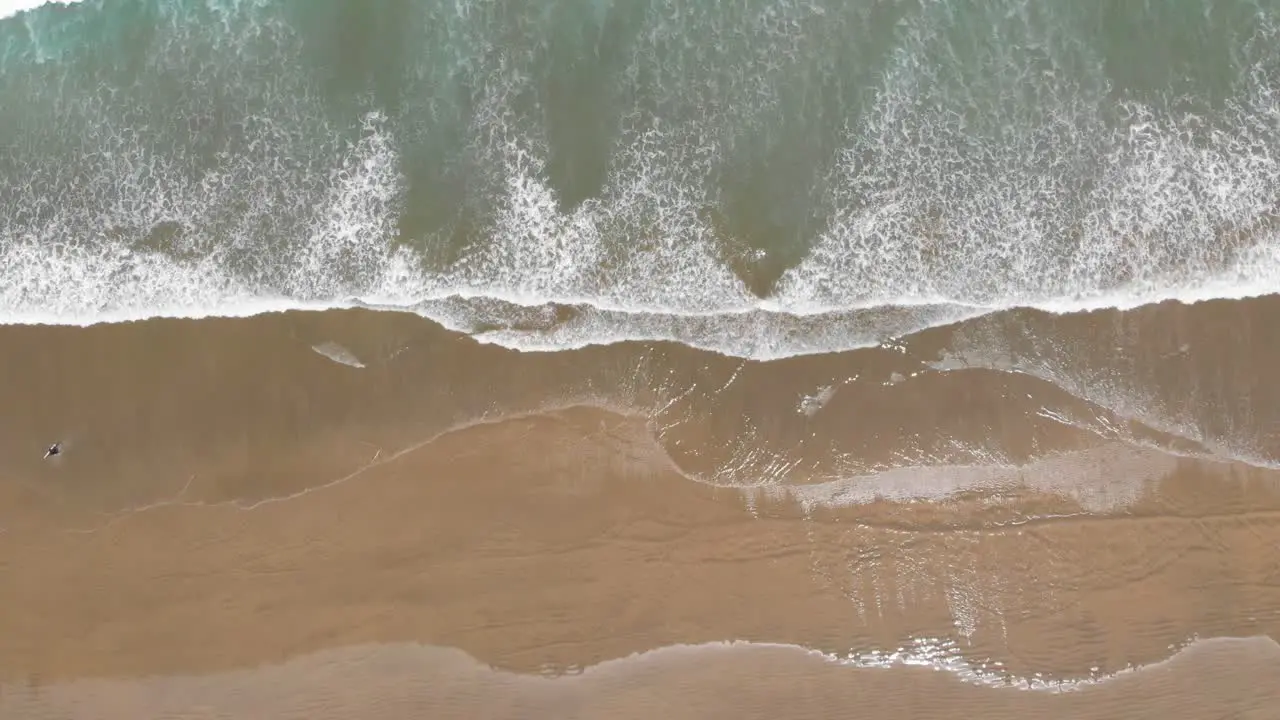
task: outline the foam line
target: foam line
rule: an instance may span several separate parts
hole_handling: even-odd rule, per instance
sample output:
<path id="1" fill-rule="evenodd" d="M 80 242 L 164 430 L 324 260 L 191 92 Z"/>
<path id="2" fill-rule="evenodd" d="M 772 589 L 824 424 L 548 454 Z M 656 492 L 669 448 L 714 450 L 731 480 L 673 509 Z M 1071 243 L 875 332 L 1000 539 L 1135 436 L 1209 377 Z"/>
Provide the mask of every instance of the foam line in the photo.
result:
<path id="1" fill-rule="evenodd" d="M 1280 34 L 1268 9 L 1225 32 L 1241 55 L 1221 106 L 1197 115 L 1159 100 L 1164 87 L 1120 100 L 1113 71 L 1089 49 L 1097 41 L 1067 6 L 1047 2 L 1030 14 L 1022 0 L 975 6 L 969 18 L 906 2 L 874 74 L 861 78 L 845 53 L 870 26 L 854 2 L 783 3 L 764 17 L 737 5 L 702 8 L 661 0 L 644 16 L 600 97 L 603 147 L 557 143 L 547 116 L 565 110 L 540 94 L 561 69 L 546 57 L 596 51 L 570 44 L 595 35 L 552 13 L 504 13 L 481 3 L 419 3 L 397 30 L 412 48 L 349 74 L 387 72 L 397 103 L 350 99 L 373 87 L 326 95 L 334 27 L 306 3 L 121 1 L 83 4 L 6 37 L 0 123 L 20 130 L 0 154 L 0 323 L 84 325 L 162 317 L 195 318 L 357 306 L 413 312 L 486 342 L 524 351 L 554 351 L 630 341 L 669 341 L 737 357 L 763 360 L 852 349 L 987 314 L 1027 307 L 1059 314 L 1268 295 L 1280 291 L 1280 239 L 1274 218 L 1280 171 L 1280 100 L 1270 85 Z M 591 153 L 601 167 L 595 187 L 576 189 L 556 162 L 567 153 Z M 864 93 L 868 99 L 831 113 L 787 112 L 795 89 L 826 103 Z M 805 168 L 763 161 L 794 142 Z M 724 178 L 741 172 L 751 201 L 735 200 Z M 1155 7 L 1135 12 L 1145 22 L 1181 22 Z M 970 55 L 949 59 L 959 30 Z M 178 86 L 191 92 L 157 95 L 152 88 Z M 35 3 L 0 4 L 0 15 Z M 460 77 L 472 95 L 458 105 Z"/>
<path id="2" fill-rule="evenodd" d="M 36 9 L 48 4 L 68 5 L 75 4 L 83 0 L 0 0 L 0 19 L 7 18 L 29 10 Z"/>

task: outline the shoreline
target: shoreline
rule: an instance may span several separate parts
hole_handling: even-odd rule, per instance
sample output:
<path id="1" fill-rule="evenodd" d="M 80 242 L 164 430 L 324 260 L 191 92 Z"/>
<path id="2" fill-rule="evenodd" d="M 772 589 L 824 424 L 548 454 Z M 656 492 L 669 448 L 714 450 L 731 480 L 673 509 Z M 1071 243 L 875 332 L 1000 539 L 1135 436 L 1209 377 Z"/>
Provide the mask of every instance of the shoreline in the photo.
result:
<path id="1" fill-rule="evenodd" d="M 1274 586 L 1274 548 L 1280 541 L 1280 472 L 1239 462 L 1191 457 L 1192 444 L 1152 448 L 1138 423 L 1024 372 L 912 373 L 929 354 L 966 353 L 1004 326 L 987 322 L 923 338 L 906 353 L 889 348 L 770 363 L 748 363 L 668 345 L 637 345 L 529 355 L 475 342 L 413 317 L 355 310 L 213 321 L 170 321 L 89 328 L 0 328 L 0 360 L 22 381 L 0 385 L 0 406 L 28 409 L 0 432 L 0 607 L 0 682 L 7 697 L 40 703 L 82 680 L 146 702 L 170 691 L 134 680 L 164 674 L 207 678 L 294 662 L 331 664 L 347 650 L 408 643 L 454 648 L 490 668 L 535 676 L 546 668 L 643 667 L 607 664 L 664 647 L 739 639 L 861 655 L 868 664 L 924 637 L 937 644 L 909 657 L 1000 668 L 1012 678 L 1079 678 L 1143 667 L 1132 676 L 1151 677 L 1188 637 L 1280 636 L 1280 587 Z M 1248 356 L 1210 343 L 1222 327 L 1197 314 L 1174 333 L 1159 313 L 1131 329 L 1061 320 L 1054 337 L 1101 337 L 1087 351 L 1116 358 L 1110 337 L 1129 335 L 1133 386 L 1159 392 L 1149 407 L 1178 402 L 1189 377 L 1214 422 L 1277 350 L 1260 337 Z M 770 667 L 840 703 L 850 691 L 828 667 L 758 649 L 772 660 L 727 660 L 723 671 L 751 684 Z M 896 665 L 883 684 L 885 703 L 937 680 Z M 1268 390 L 1260 387 L 1241 427 L 1265 438 Z M 1024 700 L 985 700 L 944 684 L 938 693 L 994 711 Z M 689 691 L 690 702 L 714 702 L 728 690 L 710 681 Z M 545 713 L 590 702 L 557 691 Z M 759 702 L 801 702 L 784 683 Z M 1202 359 L 1166 353 L 1188 342 L 1202 343 Z M 68 440 L 56 462 L 39 458 L 53 439 Z M 24 705 L 28 717 L 50 719 L 49 706 Z M 1272 305 L 1250 305 L 1250 322 L 1262 322 Z M 682 693 L 673 670 L 658 685 Z M 351 692 L 380 687 L 370 678 Z"/>
<path id="2" fill-rule="evenodd" d="M 589 718 L 698 717 L 726 713 L 745 718 L 768 717 L 816 718 L 845 716 L 856 706 L 859 716 L 945 716 L 959 711 L 986 718 L 1044 717 L 1111 718 L 1117 711 L 1134 718 L 1198 719 L 1217 715 L 1268 718 L 1267 709 L 1280 699 L 1280 646 L 1265 638 L 1225 638 L 1196 642 L 1158 663 L 1070 689 L 1031 690 L 973 685 L 951 674 L 922 667 L 896 666 L 888 669 L 848 666 L 794 646 L 741 643 L 664 647 L 553 676 L 518 674 L 492 669 L 456 649 L 402 643 L 351 647 L 294 657 L 282 663 L 200 676 L 154 676 L 125 680 L 82 680 L 38 686 L 0 685 L 0 709 L 7 717 L 44 720 L 63 718 L 123 720 L 149 716 L 238 717 L 244 715 L 329 719 L 367 717 L 374 711 L 379 718 L 448 717 L 500 718 L 535 717 Z"/>

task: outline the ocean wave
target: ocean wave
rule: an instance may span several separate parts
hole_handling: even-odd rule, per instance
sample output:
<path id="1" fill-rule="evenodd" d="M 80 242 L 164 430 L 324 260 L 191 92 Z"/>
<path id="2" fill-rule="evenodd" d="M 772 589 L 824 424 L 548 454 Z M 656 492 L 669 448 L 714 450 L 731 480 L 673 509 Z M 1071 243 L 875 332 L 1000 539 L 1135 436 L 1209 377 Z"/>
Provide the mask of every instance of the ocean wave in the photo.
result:
<path id="1" fill-rule="evenodd" d="M 125 0 L 30 13 L 23 32 L 0 20 L 2 119 L 21 139 L 0 152 L 0 323 L 86 324 L 164 317 L 236 316 L 289 309 L 364 306 L 415 312 L 486 341 L 521 350 L 549 351 L 628 341 L 670 341 L 754 360 L 839 351 L 1018 307 L 1064 313 L 1267 295 L 1280 291 L 1279 108 L 1271 71 L 1280 61 L 1272 15 L 1194 19 L 1238 52 L 1239 66 L 1191 69 L 1227 81 L 1184 87 L 1171 78 L 1133 79 L 1107 60 L 1107 38 L 1091 35 L 1092 11 L 1025 2 L 1008 7 L 895 7 L 895 22 L 839 2 L 756 3 L 715 11 L 662 2 L 643 14 L 606 3 L 579 15 L 504 13 L 476 3 L 372 3 L 355 16 L 324 3 L 169 3 Z M 1186 20 L 1150 7 L 1120 19 L 1173 30 Z M 352 56 L 334 29 L 348 26 L 369 46 Z M 848 49 L 850 37 L 868 39 L 869 57 Z M 583 58 L 597 60 L 601 75 L 582 75 Z M 94 20 L 105 30 L 70 42 Z M 600 38 L 619 33 L 614 54 Z"/>
<path id="2" fill-rule="evenodd" d="M 1276 294 L 1271 289 L 1223 283 L 1218 293 L 1207 287 L 1180 294 L 1168 292 L 1145 300 L 1126 295 L 1080 301 L 1058 301 L 1035 305 L 984 306 L 909 298 L 871 307 L 780 309 L 776 302 L 761 302 L 756 305 L 686 313 L 653 308 L 621 308 L 608 302 L 601 307 L 584 298 L 514 299 L 507 293 L 485 296 L 466 292 L 421 298 L 405 297 L 394 289 L 386 294 L 309 299 L 263 294 L 193 269 L 162 269 L 163 283 L 146 282 L 146 262 L 126 270 L 95 276 L 78 267 L 55 270 L 81 283 L 80 292 L 100 294 L 79 304 L 65 296 L 0 314 L 0 324 L 85 326 L 156 319 L 233 318 L 292 311 L 319 311 L 359 308 L 380 311 L 413 313 L 482 342 L 524 352 L 556 352 L 629 342 L 670 342 L 753 361 L 767 361 L 868 348 L 930 330 L 993 314 L 1023 310 L 1039 310 L 1056 314 L 1089 313 L 1102 310 L 1132 310 L 1146 305 L 1173 302 L 1188 304 L 1228 299 L 1239 300 Z M 140 280 L 135 287 L 122 288 L 116 283 L 122 274 Z M 108 265 L 107 258 L 92 265 Z"/>

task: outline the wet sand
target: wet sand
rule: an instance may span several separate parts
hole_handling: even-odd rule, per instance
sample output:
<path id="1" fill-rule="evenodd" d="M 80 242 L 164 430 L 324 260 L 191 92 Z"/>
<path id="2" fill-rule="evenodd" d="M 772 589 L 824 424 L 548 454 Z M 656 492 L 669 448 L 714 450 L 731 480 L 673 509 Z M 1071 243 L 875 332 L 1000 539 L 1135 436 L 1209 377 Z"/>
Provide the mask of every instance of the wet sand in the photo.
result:
<path id="1" fill-rule="evenodd" d="M 1259 380 L 1280 356 L 1273 299 L 1089 315 L 992 317 L 848 353 L 756 364 L 660 343 L 523 355 L 448 332 L 411 315 L 353 311 L 62 328 L 0 327 L 4 421 L 0 447 L 0 717 L 719 717 L 943 717 L 1027 717 L 1280 717 L 1280 519 L 1278 392 Z M 786 644 L 845 659 L 845 665 L 783 647 L 667 648 L 727 641 Z M 342 364 L 312 349 L 336 342 L 365 367 Z M 43 446 L 65 438 L 65 455 L 42 462 Z"/>
<path id="2" fill-rule="evenodd" d="M 18 717 L 119 719 L 143 717 L 200 718 L 263 717 L 295 719 L 464 717 L 473 718 L 702 718 L 963 717 L 993 718 L 1060 717 L 1091 719 L 1234 718 L 1264 720 L 1276 717 L 1274 688 L 1280 681 L 1280 649 L 1268 639 L 1212 640 L 1179 653 L 1166 662 L 1083 689 L 1057 693 L 979 687 L 943 673 L 917 667 L 899 667 L 889 670 L 853 668 L 815 657 L 800 649 L 772 646 L 710 646 L 669 648 L 588 668 L 579 674 L 549 678 L 509 673 L 484 666 L 458 650 L 408 644 L 356 647 L 299 656 L 283 664 L 195 677 L 156 677 L 133 680 L 83 680 L 50 686 L 6 688 L 0 708 Z"/>

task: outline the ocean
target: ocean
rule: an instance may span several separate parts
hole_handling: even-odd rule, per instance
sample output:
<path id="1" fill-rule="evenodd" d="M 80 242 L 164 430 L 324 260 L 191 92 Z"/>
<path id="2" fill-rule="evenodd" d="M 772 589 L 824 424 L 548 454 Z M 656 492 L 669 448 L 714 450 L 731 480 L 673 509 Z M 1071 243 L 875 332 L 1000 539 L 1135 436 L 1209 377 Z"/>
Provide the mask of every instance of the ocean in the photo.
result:
<path id="1" fill-rule="evenodd" d="M 0 701 L 21 717 L 109 717 L 102 696 L 156 699 L 129 712 L 177 712 L 154 676 L 170 676 L 228 714 L 303 711 L 232 706 L 254 669 L 373 646 L 424 675 L 498 688 L 532 716 L 613 712 L 586 699 L 615 680 L 564 680 L 553 701 L 509 677 L 465 680 L 475 662 L 519 677 L 632 672 L 674 689 L 690 673 L 650 658 L 752 640 L 725 668 L 786 667 L 834 703 L 857 681 L 901 714 L 915 676 L 858 681 L 874 668 L 922 665 L 945 671 L 975 713 L 1179 712 L 1180 673 L 1221 684 L 1272 677 L 1280 620 L 1280 389 L 1280 80 L 1280 2 L 982 0 L 90 0 L 50 3 L 0 0 L 0 565 L 14 574 L 0 606 L 29 608 L 0 623 Z M 1088 687 L 1096 701 L 1006 700 L 972 687 Z M 1279 699 L 1261 679 L 1256 693 L 1207 691 L 1208 710 L 1243 712 Z M 436 712 L 501 716 L 505 701 L 473 699 Z M 830 717 L 831 706 L 805 707 L 780 683 L 772 697 L 801 716 Z M 56 688 L 65 716 L 16 686 Z M 334 718 L 376 701 L 351 697 L 328 708 Z M 67 444 L 56 464 L 39 456 L 55 440 Z M 721 697 L 705 677 L 687 697 Z M 815 653 L 849 671 L 811 668 Z M 639 699 L 616 712 L 658 713 Z M 108 676 L 128 688 L 77 684 Z"/>
<path id="2" fill-rule="evenodd" d="M 1273 90 L 1280 59 L 1275 8 L 1266 3 L 1101 3 L 1067 7 L 1051 2 L 745 2 L 727 8 L 692 2 L 577 3 L 117 1 L 45 6 L 10 16 L 0 26 L 3 87 L 4 317 L 9 322 L 87 323 L 161 316 L 193 317 L 362 304 L 406 309 L 491 342 L 522 349 L 553 350 L 629 340 L 670 340 L 753 360 L 846 350 L 967 318 L 1031 307 L 1054 313 L 1267 295 L 1280 283 L 1280 255 L 1274 235 L 1280 107 Z"/>

